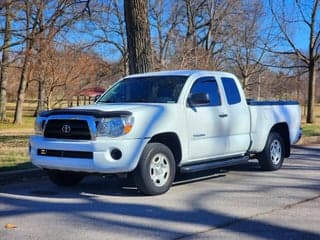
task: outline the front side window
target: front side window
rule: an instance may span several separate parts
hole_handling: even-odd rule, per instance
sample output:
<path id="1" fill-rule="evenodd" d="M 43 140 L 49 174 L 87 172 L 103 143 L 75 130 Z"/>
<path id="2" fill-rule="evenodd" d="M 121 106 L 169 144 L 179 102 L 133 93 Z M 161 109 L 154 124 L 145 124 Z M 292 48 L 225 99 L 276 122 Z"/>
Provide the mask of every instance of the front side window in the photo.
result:
<path id="1" fill-rule="evenodd" d="M 208 78 L 201 78 L 197 80 L 194 84 L 191 89 L 191 94 L 200 93 L 207 93 L 209 96 L 210 102 L 206 105 L 204 106 L 217 106 L 221 105 L 221 103 L 219 91 L 217 83 L 215 79 L 213 78 Z"/>
<path id="2" fill-rule="evenodd" d="M 146 103 L 176 103 L 180 95 L 182 89 L 188 76 L 154 76 L 150 77 L 138 77 L 128 78 L 121 81 L 116 84 L 103 95 L 97 103 L 124 103 L 122 102 L 131 103 L 143 102 Z"/>

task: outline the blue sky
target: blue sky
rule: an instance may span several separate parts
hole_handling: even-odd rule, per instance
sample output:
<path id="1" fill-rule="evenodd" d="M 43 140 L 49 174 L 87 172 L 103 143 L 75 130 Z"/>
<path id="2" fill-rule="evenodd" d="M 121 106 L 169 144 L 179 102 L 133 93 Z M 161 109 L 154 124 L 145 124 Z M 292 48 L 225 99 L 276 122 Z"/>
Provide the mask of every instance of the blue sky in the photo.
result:
<path id="1" fill-rule="evenodd" d="M 306 51 L 308 50 L 308 43 L 309 33 L 307 28 L 305 24 L 296 24 L 292 29 L 294 41 L 301 50 Z M 84 44 L 88 42 L 92 41 L 92 36 L 89 34 L 81 33 L 73 31 L 69 31 L 66 33 L 64 32 L 57 40 L 62 42 L 67 41 L 74 44 Z M 94 49 L 95 52 L 104 57 L 104 59 L 113 61 L 119 59 L 121 55 L 115 48 L 107 44 L 98 44 Z M 273 0 L 278 3 L 283 3 L 285 6 L 284 10 L 288 16 L 292 16 L 295 9 L 292 8 L 294 0 L 285 0 L 281 1 Z M 270 19 L 272 18 L 270 11 L 267 11 L 267 17 L 266 23 L 270 23 Z M 287 49 L 288 45 L 283 43 L 279 45 L 280 49 Z M 320 20 L 320 11 L 319 9 L 317 19 L 318 19 L 317 24 L 319 30 Z M 3 16 L 0 20 L 0 25 L 3 29 L 4 25 L 4 20 Z M 269 4 L 269 0 L 263 0 L 266 9 Z M 0 44 L 2 44 L 3 38 L 3 34 L 0 34 Z M 16 47 L 11 50 L 18 51 L 22 48 L 20 47 Z M 77 27 L 85 26 L 81 22 Z M 306 3 L 310 3 L 312 1 L 305 0 Z M 156 33 L 153 31 L 150 32 L 154 35 Z M 120 5 L 122 6 L 122 1 L 120 1 Z M 20 27 L 17 24 L 16 27 Z M 18 39 L 14 39 L 15 42 Z M 95 32 L 97 35 L 98 31 Z M 115 39 L 117 38 L 113 37 Z"/>

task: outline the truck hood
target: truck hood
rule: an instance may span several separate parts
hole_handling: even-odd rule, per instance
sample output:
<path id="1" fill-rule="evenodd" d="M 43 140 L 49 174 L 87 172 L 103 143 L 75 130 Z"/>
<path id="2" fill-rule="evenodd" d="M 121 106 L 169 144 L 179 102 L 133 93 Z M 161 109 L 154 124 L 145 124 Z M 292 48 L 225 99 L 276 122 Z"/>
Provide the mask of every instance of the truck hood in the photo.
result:
<path id="1" fill-rule="evenodd" d="M 92 105 L 74 107 L 62 109 L 55 109 L 48 111 L 43 112 L 39 115 L 42 117 L 47 117 L 57 115 L 86 115 L 93 116 L 97 118 L 104 118 L 124 116 L 140 113 L 146 114 L 153 111 L 168 108 L 171 106 L 165 106 L 169 104 L 94 104 Z"/>
<path id="2" fill-rule="evenodd" d="M 130 114 L 134 117 L 134 126 L 132 130 L 129 134 L 122 136 L 125 138 L 148 138 L 152 136 L 161 132 L 171 132 L 176 130 L 177 126 L 173 126 L 178 122 L 175 120 L 175 116 L 181 116 L 180 110 L 181 108 L 179 104 L 155 104 L 138 103 L 134 104 L 97 104 L 80 107 L 75 108 L 77 109 L 90 110 L 98 110 L 111 113 L 124 113 L 128 112 Z"/>
<path id="3" fill-rule="evenodd" d="M 181 106 L 178 104 L 155 104 L 151 103 L 119 104 L 106 104 L 96 104 L 62 109 L 52 110 L 41 114 L 40 117 L 47 117 L 61 115 L 74 116 L 72 115 L 87 116 L 92 116 L 96 118 L 107 118 L 129 116 L 134 116 L 134 126 L 130 133 L 129 133 L 121 138 L 148 138 L 161 132 L 172 132 L 179 128 L 183 121 L 177 121 L 176 118 L 182 118 L 183 114 Z"/>

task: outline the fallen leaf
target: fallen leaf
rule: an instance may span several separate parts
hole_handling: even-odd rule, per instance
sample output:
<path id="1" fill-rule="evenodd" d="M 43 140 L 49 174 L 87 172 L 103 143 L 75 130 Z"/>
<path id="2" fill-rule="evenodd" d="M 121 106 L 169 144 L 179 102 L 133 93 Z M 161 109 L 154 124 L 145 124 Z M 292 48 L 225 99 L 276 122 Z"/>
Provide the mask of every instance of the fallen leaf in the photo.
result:
<path id="1" fill-rule="evenodd" d="M 17 226 L 13 224 L 12 224 L 9 223 L 5 225 L 5 227 L 6 229 L 10 229 L 17 228 Z"/>

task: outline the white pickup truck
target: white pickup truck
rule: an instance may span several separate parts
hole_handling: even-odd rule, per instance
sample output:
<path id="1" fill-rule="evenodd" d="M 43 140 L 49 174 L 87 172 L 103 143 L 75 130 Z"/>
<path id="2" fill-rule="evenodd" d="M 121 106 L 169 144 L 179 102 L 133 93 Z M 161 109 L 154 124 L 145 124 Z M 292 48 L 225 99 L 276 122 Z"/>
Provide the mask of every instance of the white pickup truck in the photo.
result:
<path id="1" fill-rule="evenodd" d="M 203 71 L 196 70 L 192 71 L 170 71 L 149 73 L 129 76 L 117 82 L 98 99 L 93 105 L 64 109 L 53 110 L 41 113 L 37 118 L 35 124 L 35 135 L 30 137 L 30 154 L 33 164 L 46 170 L 51 180 L 58 185 L 73 185 L 79 183 L 88 173 L 117 174 L 129 174 L 142 193 L 150 195 L 165 193 L 170 187 L 177 171 L 184 173 L 239 164 L 247 161 L 251 158 L 257 158 L 262 169 L 267 170 L 276 170 L 281 168 L 284 157 L 290 156 L 290 145 L 298 141 L 301 136 L 299 103 L 292 101 L 247 101 L 239 82 L 233 74 L 223 72 Z"/>

